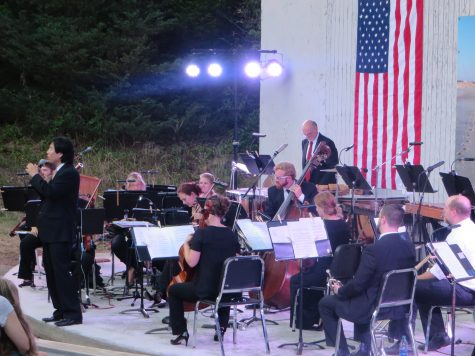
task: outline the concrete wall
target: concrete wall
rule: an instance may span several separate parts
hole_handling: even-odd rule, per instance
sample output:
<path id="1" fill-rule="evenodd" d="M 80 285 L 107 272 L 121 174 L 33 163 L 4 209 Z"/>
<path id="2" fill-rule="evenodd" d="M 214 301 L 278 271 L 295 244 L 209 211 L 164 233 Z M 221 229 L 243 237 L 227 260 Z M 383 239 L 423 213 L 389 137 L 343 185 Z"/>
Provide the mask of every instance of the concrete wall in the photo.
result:
<path id="1" fill-rule="evenodd" d="M 269 135 L 261 141 L 260 152 L 271 153 L 282 143 L 289 143 L 288 147 L 275 161 L 290 160 L 300 169 L 301 122 L 308 118 L 319 122 L 320 131 L 334 139 L 338 149 L 353 144 L 353 98 L 354 92 L 357 1 L 343 0 L 262 0 L 262 28 L 261 49 L 276 49 L 282 53 L 287 74 L 284 78 L 264 80 L 261 85 L 260 131 Z M 455 157 L 456 119 L 456 78 L 457 24 L 459 16 L 475 15 L 475 0 L 424 0 L 424 38 L 422 138 L 424 142 L 422 153 L 422 165 L 427 166 L 444 159 L 447 163 L 439 170 L 444 172 L 450 170 L 450 164 Z M 431 177 L 431 183 L 440 193 L 428 197 L 427 201 L 444 201 L 445 192 L 436 170 Z M 351 153 L 344 153 L 342 159 L 344 163 L 352 164 Z"/>

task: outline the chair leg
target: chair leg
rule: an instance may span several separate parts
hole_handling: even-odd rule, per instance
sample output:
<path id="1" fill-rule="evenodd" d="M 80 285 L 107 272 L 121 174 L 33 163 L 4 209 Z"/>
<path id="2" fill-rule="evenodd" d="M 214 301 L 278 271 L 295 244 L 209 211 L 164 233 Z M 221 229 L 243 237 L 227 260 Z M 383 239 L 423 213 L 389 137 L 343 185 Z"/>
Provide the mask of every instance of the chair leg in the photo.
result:
<path id="1" fill-rule="evenodd" d="M 196 335 L 197 329 L 196 324 L 198 311 L 199 305 L 200 302 L 198 300 L 195 305 L 194 313 L 193 326 L 193 334 L 192 347 L 195 348 L 196 348 Z"/>
<path id="2" fill-rule="evenodd" d="M 234 314 L 233 321 L 233 344 L 236 344 L 237 342 L 237 307 L 235 304 L 233 307 Z"/>
<path id="3" fill-rule="evenodd" d="M 412 327 L 412 324 L 410 318 L 408 318 L 408 328 L 411 340 L 411 342 L 413 353 L 416 356 L 417 356 L 417 349 L 414 335 L 414 331 Z"/>
<path id="4" fill-rule="evenodd" d="M 266 353 L 269 354 L 270 352 L 270 348 L 269 344 L 267 331 L 266 326 L 265 316 L 264 311 L 264 304 L 262 299 L 259 306 L 262 328 L 263 328 L 264 341 L 265 339 Z"/>
<path id="5" fill-rule="evenodd" d="M 426 333 L 425 337 L 425 341 L 424 352 L 427 354 L 430 337 L 431 322 L 432 320 L 433 309 L 437 307 L 433 306 L 432 306 L 429 311 L 427 323 Z"/>
<path id="6" fill-rule="evenodd" d="M 378 355 L 378 347 L 375 332 L 375 328 L 372 321 L 370 327 L 371 345 L 371 349 L 373 353 L 373 355 Z"/>
<path id="7" fill-rule="evenodd" d="M 220 343 L 221 351 L 221 355 L 223 356 L 225 355 L 223 341 L 223 337 L 221 333 L 220 326 L 220 322 L 219 318 L 218 311 L 219 306 L 217 305 L 216 304 L 214 312 L 215 326 L 216 332 L 218 336 L 218 339 Z"/>
<path id="8" fill-rule="evenodd" d="M 291 321 L 292 325 L 292 331 L 295 332 L 296 328 L 296 320 L 297 306 L 297 302 L 299 299 L 300 289 L 301 288 L 297 289 L 296 294 L 294 301 L 293 312 L 293 317 Z"/>

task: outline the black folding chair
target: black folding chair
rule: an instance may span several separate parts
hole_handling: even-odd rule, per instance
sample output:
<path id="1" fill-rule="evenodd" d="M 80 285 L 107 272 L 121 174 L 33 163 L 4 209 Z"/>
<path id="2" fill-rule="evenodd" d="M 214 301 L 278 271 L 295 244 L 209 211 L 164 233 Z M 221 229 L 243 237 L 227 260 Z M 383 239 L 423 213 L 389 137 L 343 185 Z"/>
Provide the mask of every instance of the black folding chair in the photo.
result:
<path id="1" fill-rule="evenodd" d="M 196 347 L 196 321 L 198 312 L 198 308 L 200 303 L 214 306 L 214 317 L 216 329 L 221 348 L 221 354 L 225 356 L 222 336 L 220 330 L 218 311 L 219 307 L 233 307 L 234 314 L 233 323 L 233 343 L 236 343 L 237 325 L 237 305 L 258 305 L 259 307 L 261 321 L 266 347 L 266 353 L 270 353 L 270 349 L 267 334 L 264 311 L 264 299 L 262 289 L 264 274 L 264 261 L 258 256 L 237 256 L 228 258 L 224 263 L 219 293 L 215 300 L 206 299 L 197 301 L 195 307 L 193 329 L 193 347 Z M 253 293 L 256 297 L 240 296 L 243 293 Z M 239 297 L 233 296 L 237 294 L 240 295 Z"/>

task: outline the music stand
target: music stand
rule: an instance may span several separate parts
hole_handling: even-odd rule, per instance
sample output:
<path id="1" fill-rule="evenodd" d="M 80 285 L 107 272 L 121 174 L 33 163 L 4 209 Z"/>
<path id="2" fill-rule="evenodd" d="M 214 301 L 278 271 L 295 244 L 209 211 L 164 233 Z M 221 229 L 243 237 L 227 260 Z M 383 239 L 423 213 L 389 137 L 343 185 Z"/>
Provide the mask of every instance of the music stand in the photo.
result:
<path id="1" fill-rule="evenodd" d="M 37 226 L 37 219 L 41 206 L 41 200 L 29 200 L 25 205 L 26 221 L 26 225 L 30 228 L 34 226 Z"/>
<path id="2" fill-rule="evenodd" d="M 275 257 L 276 261 L 291 260 L 299 260 L 300 271 L 303 271 L 303 260 L 309 258 L 315 258 L 331 255 L 331 248 L 329 240 L 321 218 L 305 218 L 298 221 L 273 221 L 267 222 L 267 224 L 274 249 Z M 301 355 L 302 351 L 305 346 L 315 346 L 321 349 L 325 348 L 319 344 L 320 341 L 305 343 L 303 340 L 302 330 L 303 324 L 303 273 L 300 273 L 299 284 L 300 293 L 299 294 L 299 315 L 300 319 L 299 334 L 299 340 L 295 343 L 285 343 L 278 346 L 279 348 L 287 346 L 297 346 L 297 355 Z M 299 226 L 294 231 L 293 226 Z M 318 231 L 319 235 L 313 235 Z"/>
<path id="3" fill-rule="evenodd" d="M 355 242 L 358 238 L 358 233 L 356 217 L 354 207 L 355 209 L 355 189 L 362 189 L 365 194 L 371 195 L 371 188 L 367 181 L 366 181 L 358 167 L 354 166 L 348 166 L 344 165 L 342 166 L 337 166 L 335 167 L 338 173 L 342 178 L 347 186 L 351 189 L 351 198 L 350 213 L 352 217 L 352 235 Z"/>
<path id="4" fill-rule="evenodd" d="M 124 218 L 124 211 L 131 212 L 133 208 L 137 207 L 138 199 L 139 201 L 140 196 L 144 196 L 148 198 L 145 191 L 125 191 L 109 190 L 104 192 L 103 196 L 104 198 L 103 206 L 105 210 L 105 217 L 107 221 L 111 221 L 116 219 L 120 219 Z"/>
<path id="5" fill-rule="evenodd" d="M 407 164 L 405 165 L 395 165 L 397 171 L 405 187 L 408 192 L 413 192 L 415 197 L 415 192 L 431 193 L 435 192 L 431 185 L 425 170 L 422 165 L 411 165 Z"/>
<path id="6" fill-rule="evenodd" d="M 470 201 L 472 206 L 475 206 L 475 194 L 474 190 L 470 181 L 467 177 L 461 176 L 451 173 L 439 173 L 441 177 L 448 196 L 451 196 L 460 194 L 466 196 Z"/>
<path id="7" fill-rule="evenodd" d="M 4 208 L 10 211 L 25 212 L 25 204 L 30 200 L 38 200 L 39 196 L 35 189 L 30 186 L 26 187 L 2 186 L 0 189 L 3 201 Z"/>
<path id="8" fill-rule="evenodd" d="M 85 235 L 94 235 L 103 233 L 105 217 L 105 208 L 91 208 L 87 209 L 79 209 L 79 220 L 78 229 L 79 235 L 78 237 L 81 244 L 82 238 Z M 89 295 L 89 272 L 92 272 L 88 270 L 84 272 L 84 278 L 86 293 L 86 302 L 82 304 L 86 308 L 91 305 L 97 308 L 97 306 L 92 304 L 91 303 Z M 81 255 L 80 262 L 82 259 L 82 255 L 85 251 L 85 245 L 81 250 Z M 93 265 L 95 262 L 93 260 Z"/>
<path id="9" fill-rule="evenodd" d="M 269 175 L 273 174 L 274 167 L 275 165 L 271 156 L 269 155 L 260 155 L 256 154 L 240 153 L 240 157 L 243 162 L 246 166 L 252 175 L 257 175 L 260 173 Z"/>

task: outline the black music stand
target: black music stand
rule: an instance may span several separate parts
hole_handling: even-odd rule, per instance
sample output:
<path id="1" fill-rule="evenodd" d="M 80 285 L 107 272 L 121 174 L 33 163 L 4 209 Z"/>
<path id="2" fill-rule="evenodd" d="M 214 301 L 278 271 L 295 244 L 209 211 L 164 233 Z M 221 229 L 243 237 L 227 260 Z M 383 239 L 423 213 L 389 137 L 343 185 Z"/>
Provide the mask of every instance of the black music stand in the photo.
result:
<path id="1" fill-rule="evenodd" d="M 105 216 L 107 221 L 110 221 L 124 218 L 124 211 L 131 212 L 133 208 L 137 207 L 138 200 L 141 196 L 150 199 L 148 196 L 146 191 L 141 191 L 109 190 L 104 192 L 103 196 L 104 198 L 103 206 L 105 210 Z"/>
<path id="2" fill-rule="evenodd" d="M 451 196 L 460 194 L 466 196 L 470 201 L 472 206 L 475 206 L 475 193 L 469 178 L 462 176 L 457 175 L 454 173 L 439 173 L 441 177 L 448 196 Z"/>
<path id="3" fill-rule="evenodd" d="M 87 209 L 79 209 L 79 221 L 78 228 L 79 236 L 78 236 L 82 246 L 79 262 L 81 264 L 82 259 L 82 255 L 85 251 L 82 241 L 82 236 L 87 235 L 91 235 L 102 234 L 104 229 L 105 213 L 105 208 L 91 208 Z M 86 309 L 90 306 L 97 308 L 98 306 L 91 303 L 89 295 L 89 273 L 92 271 L 88 270 L 87 271 L 83 271 L 84 275 L 84 279 L 86 294 L 86 302 L 82 303 Z M 93 260 L 93 264 L 96 262 Z"/>
<path id="4" fill-rule="evenodd" d="M 337 166 L 335 167 L 338 173 L 342 178 L 351 191 L 351 198 L 350 213 L 352 217 L 352 235 L 355 242 L 358 238 L 358 233 L 357 222 L 355 212 L 355 189 L 361 189 L 367 195 L 371 195 L 371 187 L 363 176 L 361 172 L 358 167 L 354 166 L 348 166 L 344 165 L 342 166 Z"/>
<path id="5" fill-rule="evenodd" d="M 270 155 L 260 155 L 256 153 L 239 153 L 240 157 L 243 162 L 246 166 L 252 175 L 265 174 L 269 175 L 273 174 L 273 172 L 275 165 L 273 159 Z"/>
<path id="6" fill-rule="evenodd" d="M 413 201 L 415 204 L 415 192 L 421 193 L 420 199 L 417 212 L 413 220 L 413 228 L 412 235 L 414 243 L 421 243 L 424 241 L 428 241 L 429 236 L 425 228 L 423 228 L 421 216 L 421 209 L 424 196 L 425 193 L 433 193 L 435 192 L 431 185 L 423 165 L 413 165 L 408 164 L 404 165 L 395 165 L 396 169 L 407 191 L 413 193 Z M 413 237 L 418 236 L 417 240 Z"/>
<path id="7" fill-rule="evenodd" d="M 274 249 L 275 257 L 276 261 L 293 260 L 299 259 L 300 272 L 303 268 L 303 260 L 309 258 L 314 258 L 328 256 L 331 254 L 331 248 L 328 236 L 310 242 L 315 244 L 315 248 L 309 244 L 307 246 L 305 255 L 300 255 L 297 249 L 295 242 L 301 239 L 297 236 L 291 237 L 291 232 L 289 232 L 289 242 L 282 241 L 282 233 L 276 234 L 274 229 L 284 229 L 289 222 L 283 221 L 269 221 L 267 224 Z M 308 343 L 304 342 L 302 333 L 303 321 L 303 274 L 300 273 L 299 284 L 300 293 L 299 294 L 299 316 L 300 320 L 299 333 L 299 340 L 295 343 L 285 343 L 278 346 L 280 348 L 287 346 L 296 346 L 297 350 L 296 354 L 301 355 L 304 347 L 309 346 L 314 346 L 320 349 L 325 349 L 320 344 L 321 341 L 317 341 Z M 314 219 L 302 219 L 297 222 L 291 222 L 294 223 L 303 224 L 311 222 Z M 323 224 L 322 220 L 319 221 Z"/>
<path id="8" fill-rule="evenodd" d="M 25 212 L 25 204 L 30 200 L 38 200 L 39 196 L 32 186 L 25 187 L 3 186 L 0 189 L 3 201 L 4 208 L 10 211 Z"/>

